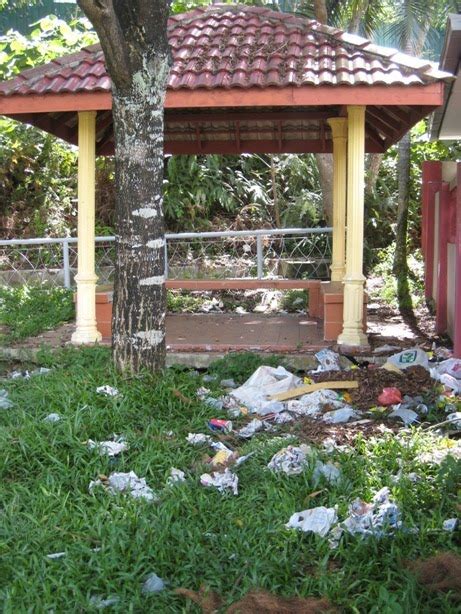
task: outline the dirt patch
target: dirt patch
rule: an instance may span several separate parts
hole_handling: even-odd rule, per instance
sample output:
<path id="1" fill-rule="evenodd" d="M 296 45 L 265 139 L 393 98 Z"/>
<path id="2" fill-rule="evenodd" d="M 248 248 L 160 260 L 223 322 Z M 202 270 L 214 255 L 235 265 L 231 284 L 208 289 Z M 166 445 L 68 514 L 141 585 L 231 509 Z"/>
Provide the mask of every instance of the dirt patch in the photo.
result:
<path id="1" fill-rule="evenodd" d="M 371 437 L 375 435 L 382 435 L 383 431 L 383 423 L 370 419 L 358 421 L 354 423 L 333 425 L 325 423 L 321 421 L 307 417 L 302 417 L 292 424 L 289 424 L 286 431 L 295 434 L 299 439 L 308 443 L 321 445 L 325 440 L 330 439 L 334 440 L 337 445 L 351 445 L 359 434 L 365 438 Z M 395 433 L 400 430 L 398 425 L 394 424 L 387 424 L 384 428 Z"/>
<path id="2" fill-rule="evenodd" d="M 419 582 L 429 591 L 438 591 L 445 592 L 452 591 L 457 598 L 461 600 L 461 557 L 450 552 L 442 553 L 425 560 L 419 560 L 409 564 L 409 568 L 415 573 Z"/>
<path id="3" fill-rule="evenodd" d="M 401 375 L 381 368 L 357 369 L 346 371 L 332 371 L 315 374 L 313 378 L 315 382 L 354 380 L 359 381 L 359 388 L 349 391 L 352 405 L 359 409 L 366 410 L 378 404 L 378 398 L 384 387 L 395 387 L 399 389 L 403 396 L 408 395 L 412 397 L 422 395 L 430 402 L 434 400 L 436 393 L 437 382 L 431 378 L 429 372 L 422 366 L 408 367 Z"/>
<path id="4" fill-rule="evenodd" d="M 292 597 L 286 598 L 277 596 L 265 591 L 253 590 L 225 610 L 226 614 L 313 614 L 325 612 L 336 612 L 336 610 L 327 599 L 323 599 Z M 187 589 L 179 588 L 175 590 L 176 594 L 190 599 L 199 605 L 202 609 L 203 614 L 211 614 L 218 611 L 222 604 L 222 600 L 220 596 L 213 592 L 208 592 L 202 587 L 198 593 Z"/>

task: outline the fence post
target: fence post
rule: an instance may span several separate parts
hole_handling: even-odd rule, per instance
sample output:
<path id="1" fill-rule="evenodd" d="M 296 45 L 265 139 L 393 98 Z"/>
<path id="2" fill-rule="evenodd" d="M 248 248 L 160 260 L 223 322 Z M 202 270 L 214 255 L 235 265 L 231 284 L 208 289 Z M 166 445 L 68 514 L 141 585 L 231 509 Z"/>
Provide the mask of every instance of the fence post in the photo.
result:
<path id="1" fill-rule="evenodd" d="M 168 253 L 167 240 L 165 237 L 164 252 L 164 261 L 165 259 L 164 272 L 165 280 L 169 279 L 168 278 Z"/>
<path id="2" fill-rule="evenodd" d="M 262 280 L 263 276 L 263 250 L 262 235 L 258 234 L 256 238 L 257 240 L 257 278 Z"/>
<path id="3" fill-rule="evenodd" d="M 69 256 L 69 243 L 65 238 L 62 244 L 63 256 L 64 278 L 64 287 L 70 289 L 71 287 L 70 269 Z"/>

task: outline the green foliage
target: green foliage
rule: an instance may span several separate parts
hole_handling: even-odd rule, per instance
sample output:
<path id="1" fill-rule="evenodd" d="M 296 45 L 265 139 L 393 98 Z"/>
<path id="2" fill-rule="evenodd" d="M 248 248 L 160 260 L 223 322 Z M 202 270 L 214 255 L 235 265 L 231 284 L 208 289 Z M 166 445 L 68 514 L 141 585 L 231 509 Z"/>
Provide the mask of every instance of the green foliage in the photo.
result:
<path id="1" fill-rule="evenodd" d="M 399 305 L 399 286 L 407 289 L 407 294 L 411 299 L 411 304 L 404 302 L 401 307 L 408 310 L 412 307 L 417 307 L 421 306 L 424 300 L 424 266 L 422 256 L 420 250 L 416 249 L 411 252 L 408 258 L 409 272 L 408 278 L 398 280 L 393 276 L 392 271 L 394 253 L 395 249 L 393 243 L 385 249 L 379 250 L 375 253 L 376 264 L 371 272 L 372 275 L 383 278 L 383 285 L 377 291 L 381 299 L 393 308 L 397 308 Z"/>
<path id="2" fill-rule="evenodd" d="M 308 290 L 299 290 L 293 289 L 285 292 L 282 298 L 281 303 L 281 308 L 286 311 L 291 312 L 296 312 L 300 310 L 306 310 L 308 305 Z"/>
<path id="3" fill-rule="evenodd" d="M 203 303 L 203 298 L 199 296 L 186 292 L 167 290 L 167 311 L 174 313 L 188 313 L 197 311 Z"/>
<path id="4" fill-rule="evenodd" d="M 283 364 L 283 357 L 272 355 L 261 355 L 248 352 L 241 353 L 229 354 L 223 358 L 215 361 L 211 364 L 208 370 L 210 374 L 216 375 L 218 380 L 232 378 L 236 383 L 241 384 L 252 375 L 257 368 L 263 365 L 276 367 Z"/>
<path id="5" fill-rule="evenodd" d="M 0 286 L 0 324 L 8 326 L 7 339 L 13 341 L 37 335 L 43 331 L 52 329 L 62 323 L 74 319 L 75 311 L 72 291 L 64 288 L 54 287 L 49 287 L 45 285 L 29 286 L 25 285 L 8 287 Z"/>

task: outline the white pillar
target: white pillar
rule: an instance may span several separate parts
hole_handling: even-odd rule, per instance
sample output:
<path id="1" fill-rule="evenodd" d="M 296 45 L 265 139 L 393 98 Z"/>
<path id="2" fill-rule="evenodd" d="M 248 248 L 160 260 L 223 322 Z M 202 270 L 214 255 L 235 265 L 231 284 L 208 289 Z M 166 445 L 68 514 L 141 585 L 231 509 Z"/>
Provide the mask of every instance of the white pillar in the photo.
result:
<path id="1" fill-rule="evenodd" d="M 78 273 L 75 278 L 77 285 L 77 318 L 76 329 L 72 336 L 72 343 L 77 344 L 93 343 L 101 340 L 101 335 L 96 328 L 96 311 L 95 298 L 97 277 L 95 273 L 95 143 L 96 111 L 83 111 L 78 113 L 78 144 L 79 148 L 78 157 Z"/>
<path id="2" fill-rule="evenodd" d="M 346 254 L 346 273 L 344 279 L 343 333 L 338 337 L 338 344 L 350 346 L 363 346 L 368 344 L 367 337 L 363 331 L 363 303 L 365 278 L 363 274 L 363 246 L 364 224 L 364 188 L 365 120 L 365 106 L 348 106 L 348 160 L 347 183 L 347 231 Z"/>
<path id="3" fill-rule="evenodd" d="M 333 150 L 333 222 L 332 247 L 331 281 L 342 281 L 345 273 L 345 232 L 346 210 L 347 156 L 346 148 L 347 140 L 347 118 L 331 118 L 327 120 L 332 130 Z"/>

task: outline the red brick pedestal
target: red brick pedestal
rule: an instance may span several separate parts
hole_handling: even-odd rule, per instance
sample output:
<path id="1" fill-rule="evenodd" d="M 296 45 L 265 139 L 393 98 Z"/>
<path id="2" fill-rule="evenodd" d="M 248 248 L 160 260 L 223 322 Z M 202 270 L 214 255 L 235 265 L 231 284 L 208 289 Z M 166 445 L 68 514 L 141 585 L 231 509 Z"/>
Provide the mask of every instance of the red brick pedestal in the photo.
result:
<path id="1" fill-rule="evenodd" d="M 110 340 L 112 336 L 112 313 L 113 293 L 113 289 L 105 289 L 103 287 L 97 288 L 96 297 L 96 313 L 97 329 L 101 334 L 104 342 Z"/>
<path id="2" fill-rule="evenodd" d="M 320 292 L 321 305 L 323 306 L 324 336 L 324 341 L 336 341 L 338 337 L 342 332 L 343 324 L 343 286 L 342 282 L 322 282 Z M 366 305 L 368 301 L 368 296 L 364 292 L 363 317 L 363 328 L 365 333 L 367 328 L 366 315 Z"/>

